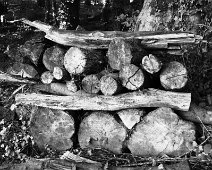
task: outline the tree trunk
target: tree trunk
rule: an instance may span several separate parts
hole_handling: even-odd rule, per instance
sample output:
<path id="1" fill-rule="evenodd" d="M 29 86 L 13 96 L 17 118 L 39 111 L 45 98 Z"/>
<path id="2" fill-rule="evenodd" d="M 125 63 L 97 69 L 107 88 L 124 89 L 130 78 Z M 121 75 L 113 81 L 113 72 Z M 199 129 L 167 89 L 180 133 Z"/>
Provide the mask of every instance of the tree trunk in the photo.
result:
<path id="1" fill-rule="evenodd" d="M 74 123 L 74 119 L 69 115 L 65 112 L 60 110 L 54 110 L 46 108 L 35 107 L 32 111 L 32 116 L 30 124 L 30 130 L 34 140 L 37 145 L 42 148 L 45 148 L 46 145 L 48 145 L 54 149 L 59 150 L 64 150 L 68 149 L 72 147 L 73 143 L 70 138 L 71 138 L 75 131 Z"/>
<path id="2" fill-rule="evenodd" d="M 42 83 L 47 84 L 53 83 L 52 82 L 54 78 L 53 74 L 49 71 L 46 71 L 42 73 L 41 78 Z"/>
<path id="3" fill-rule="evenodd" d="M 146 157 L 153 156 L 158 155 L 156 156 L 161 156 L 165 154 L 169 156 L 180 156 L 195 148 L 192 144 L 195 139 L 195 126 L 190 122 L 180 120 L 178 116 L 170 108 L 162 107 L 164 108 L 159 108 L 151 112 L 145 117 L 144 117 L 143 121 L 139 122 L 128 141 L 128 147 L 133 155 L 146 156 Z"/>
<path id="4" fill-rule="evenodd" d="M 71 47 L 66 53 L 64 59 L 64 65 L 67 71 L 72 75 L 78 75 L 83 73 L 85 75 L 98 73 L 103 70 L 106 63 L 105 58 L 101 52 L 99 51 L 90 50 L 82 49 L 75 47 Z"/>
<path id="5" fill-rule="evenodd" d="M 110 74 L 105 75 L 101 77 L 100 82 L 100 86 L 101 92 L 105 95 L 113 95 L 118 93 L 122 90 L 122 86 L 118 76 L 119 75 L 115 74 L 110 73 Z"/>
<path id="6" fill-rule="evenodd" d="M 165 91 L 157 89 L 148 89 L 141 91 L 137 91 L 130 93 L 122 94 L 114 96 L 110 96 L 86 94 L 79 95 L 63 96 L 58 96 L 38 94 L 17 94 L 15 98 L 17 104 L 29 104 L 56 109 L 69 110 L 82 110 L 80 109 L 89 110 L 111 110 L 109 111 L 117 110 L 134 108 L 147 107 L 168 107 L 173 108 L 179 110 L 188 111 L 190 106 L 191 98 L 191 93 L 181 93 Z"/>
<path id="7" fill-rule="evenodd" d="M 82 80 L 82 89 L 86 92 L 92 94 L 97 94 L 100 90 L 100 77 L 98 75 L 93 74 L 85 76 Z"/>
<path id="8" fill-rule="evenodd" d="M 49 48 L 44 52 L 43 57 L 43 63 L 48 70 L 53 71 L 54 69 L 54 67 L 61 67 L 62 69 L 64 61 L 65 50 L 57 46 L 54 46 Z"/>
<path id="9" fill-rule="evenodd" d="M 175 61 L 168 63 L 168 64 L 162 71 L 160 75 L 160 80 L 161 84 L 165 89 L 169 90 L 182 89 L 186 84 L 188 80 L 188 76 L 187 69 L 180 63 L 176 61 Z"/>
<path id="10" fill-rule="evenodd" d="M 144 81 L 144 75 L 141 69 L 138 67 L 132 64 L 128 64 L 130 65 L 126 65 L 122 67 L 119 73 L 119 77 L 121 81 L 123 86 L 130 90 L 136 90 L 138 89 L 143 85 Z"/>
<path id="11" fill-rule="evenodd" d="M 142 60 L 142 68 L 149 73 L 152 74 L 159 72 L 162 66 L 162 64 L 159 59 L 155 56 L 151 54 L 144 56 Z"/>
<path id="12" fill-rule="evenodd" d="M 80 128 L 78 134 L 78 138 L 81 148 L 97 148 L 101 147 L 102 148 L 107 149 L 115 153 L 119 153 L 119 155 L 122 151 L 122 146 L 127 134 L 127 133 L 126 129 L 117 122 L 112 115 L 111 115 L 106 112 L 93 112 L 92 114 L 83 119 L 83 120 L 80 125 Z"/>

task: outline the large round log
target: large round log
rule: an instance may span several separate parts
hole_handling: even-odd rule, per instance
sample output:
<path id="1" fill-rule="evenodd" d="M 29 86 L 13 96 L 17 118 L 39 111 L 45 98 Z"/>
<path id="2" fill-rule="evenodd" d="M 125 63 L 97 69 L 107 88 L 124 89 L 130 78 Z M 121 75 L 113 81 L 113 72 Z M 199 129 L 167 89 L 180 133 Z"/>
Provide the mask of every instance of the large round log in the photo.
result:
<path id="1" fill-rule="evenodd" d="M 185 86 L 188 80 L 188 76 L 187 69 L 180 63 L 176 61 L 175 61 L 168 63 L 168 64 L 162 71 L 160 75 L 160 80 L 161 84 L 164 88 L 168 90 L 181 89 Z"/>
<path id="2" fill-rule="evenodd" d="M 58 66 L 59 67 L 63 67 L 64 58 L 65 52 L 65 50 L 58 46 L 54 46 L 49 48 L 44 52 L 43 59 L 43 63 L 48 70 L 53 71 L 54 67 Z"/>
<path id="3" fill-rule="evenodd" d="M 148 156 L 161 156 L 165 154 L 169 156 L 178 156 L 184 154 L 190 150 L 194 149 L 192 144 L 195 139 L 195 128 L 193 123 L 184 121 L 179 118 L 172 110 L 173 109 L 162 107 L 164 108 L 159 108 L 149 113 L 144 119 L 144 120 L 139 123 L 138 124 L 130 137 L 127 143 L 128 147 L 133 155 Z"/>
<path id="4" fill-rule="evenodd" d="M 144 82 L 144 75 L 141 69 L 138 67 L 132 64 L 128 64 L 128 65 L 123 66 L 120 71 L 119 73 L 119 77 L 121 81 L 123 86 L 130 90 L 135 90 L 139 89 L 143 84 Z"/>
<path id="5" fill-rule="evenodd" d="M 78 137 L 79 143 L 82 148 L 96 148 L 100 147 L 106 149 L 107 149 L 115 153 L 121 153 L 122 151 L 122 146 L 127 134 L 127 133 L 126 129 L 117 122 L 112 115 L 110 115 L 106 112 L 93 112 L 92 114 L 85 118 L 83 120 L 80 125 L 80 128 L 78 133 Z"/>
<path id="6" fill-rule="evenodd" d="M 82 89 L 86 92 L 92 94 L 97 94 L 100 90 L 100 82 L 99 78 L 100 79 L 98 75 L 96 74 L 90 74 L 92 75 L 88 75 L 83 78 L 81 84 L 82 82 Z"/>
<path id="7" fill-rule="evenodd" d="M 105 95 L 112 95 L 116 94 L 122 90 L 122 87 L 121 83 L 117 74 L 109 74 L 102 76 L 100 80 L 100 86 L 101 92 Z"/>
<path id="8" fill-rule="evenodd" d="M 103 52 L 98 51 L 82 49 L 75 47 L 71 47 L 66 53 L 64 59 L 64 65 L 67 71 L 72 75 L 84 74 L 88 75 L 89 74 L 93 74 L 98 73 L 104 69 L 105 63 L 105 58 L 102 53 Z"/>
<path id="9" fill-rule="evenodd" d="M 151 54 L 147 55 L 142 58 L 142 64 L 141 64 L 143 69 L 149 73 L 152 74 L 159 72 L 162 66 L 162 64 L 159 59 L 155 56 Z"/>
<path id="10" fill-rule="evenodd" d="M 72 147 L 73 143 L 71 139 L 70 139 L 74 133 L 75 129 L 74 125 L 74 121 L 72 117 L 65 112 L 60 110 L 56 110 L 45 108 L 38 107 L 34 107 L 32 110 L 32 117 L 30 126 L 30 130 L 35 142 L 40 148 L 44 148 L 47 144 L 48 145 L 52 148 L 58 150 L 64 150 L 69 149 Z"/>

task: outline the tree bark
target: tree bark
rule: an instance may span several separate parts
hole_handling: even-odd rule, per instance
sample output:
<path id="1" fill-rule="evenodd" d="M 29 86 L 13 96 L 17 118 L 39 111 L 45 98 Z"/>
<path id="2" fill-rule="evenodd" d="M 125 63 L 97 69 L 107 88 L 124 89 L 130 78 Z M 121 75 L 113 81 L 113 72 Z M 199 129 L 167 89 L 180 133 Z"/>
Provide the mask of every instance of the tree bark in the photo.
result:
<path id="1" fill-rule="evenodd" d="M 85 76 L 82 80 L 82 89 L 86 92 L 91 94 L 95 94 L 99 93 L 100 89 L 100 78 L 99 76 L 95 74 L 93 74 Z"/>
<path id="2" fill-rule="evenodd" d="M 122 90 L 122 86 L 118 76 L 119 75 L 115 74 L 110 73 L 110 74 L 105 75 L 101 77 L 100 82 L 100 86 L 101 92 L 105 95 L 113 95 L 118 93 Z"/>
<path id="3" fill-rule="evenodd" d="M 54 69 L 54 67 L 58 67 L 62 68 L 63 66 L 64 60 L 65 50 L 57 46 L 54 46 L 49 48 L 44 52 L 43 59 L 43 63 L 48 70 L 53 71 Z"/>
<path id="4" fill-rule="evenodd" d="M 121 81 L 123 86 L 130 90 L 136 90 L 138 89 L 143 85 L 144 81 L 144 75 L 141 69 L 138 67 L 132 64 L 128 64 L 130 65 L 126 65 L 122 67 L 119 73 L 119 77 Z"/>
<path id="5" fill-rule="evenodd" d="M 50 71 L 44 71 L 46 72 L 42 73 L 41 78 L 42 83 L 47 84 L 53 83 L 52 82 L 54 78 L 53 75 Z"/>
<path id="6" fill-rule="evenodd" d="M 160 80 L 161 84 L 165 89 L 169 90 L 182 89 L 186 84 L 188 80 L 188 76 L 187 69 L 180 63 L 176 61 L 175 61 L 168 63 L 168 64 L 162 71 L 160 75 Z"/>
<path id="7" fill-rule="evenodd" d="M 159 72 L 162 66 L 162 64 L 159 59 L 155 56 L 151 54 L 147 55 L 142 58 L 142 64 L 141 64 L 143 69 L 149 73 L 152 74 Z"/>
<path id="8" fill-rule="evenodd" d="M 103 70 L 106 63 L 106 60 L 102 53 L 99 51 L 90 50 L 82 49 L 75 47 L 71 47 L 66 53 L 64 59 L 64 65 L 67 71 L 72 75 L 78 75 L 83 73 L 85 75 L 98 73 Z"/>
<path id="9" fill-rule="evenodd" d="M 111 115 L 106 112 L 93 112 L 92 114 L 82 120 L 78 134 L 78 138 L 81 148 L 96 148 L 100 147 L 102 148 L 107 149 L 115 153 L 121 153 L 123 143 L 126 137 L 127 133 L 126 129 L 117 122 L 112 115 Z"/>
<path id="10" fill-rule="evenodd" d="M 29 104 L 56 109 L 67 110 L 78 110 L 82 109 L 87 110 L 111 110 L 109 111 L 117 110 L 134 108 L 147 107 L 168 107 L 179 110 L 188 111 L 190 106 L 191 98 L 191 93 L 182 93 L 172 92 L 155 89 L 148 89 L 146 90 L 133 92 L 131 93 L 122 94 L 114 96 L 94 95 L 90 94 L 84 95 L 85 94 L 80 95 L 64 96 L 58 96 L 38 94 L 17 94 L 15 98 L 17 104 Z"/>

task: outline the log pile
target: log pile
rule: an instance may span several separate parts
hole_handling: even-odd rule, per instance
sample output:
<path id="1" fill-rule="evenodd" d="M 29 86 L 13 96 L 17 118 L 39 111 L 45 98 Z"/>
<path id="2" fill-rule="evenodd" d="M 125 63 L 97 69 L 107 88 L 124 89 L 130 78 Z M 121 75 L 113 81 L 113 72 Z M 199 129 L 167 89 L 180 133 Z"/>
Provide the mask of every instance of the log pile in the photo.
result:
<path id="1" fill-rule="evenodd" d="M 21 79 L 17 79 L 17 83 L 31 83 L 35 93 L 20 93 L 15 96 L 16 105 L 32 105 L 36 108 L 32 115 L 31 130 L 33 136 L 35 136 L 35 140 L 41 147 L 47 144 L 58 150 L 65 150 L 71 148 L 73 143 L 71 137 L 75 131 L 74 120 L 71 116 L 76 117 L 75 110 L 83 112 L 84 116 L 77 131 L 78 141 L 81 148 L 103 148 L 119 154 L 124 152 L 127 147 L 133 155 L 150 156 L 156 156 L 166 154 L 172 156 L 179 156 L 193 149 L 192 142 L 195 141 L 195 125 L 191 122 L 197 122 L 199 121 L 186 115 L 191 114 L 193 110 L 189 110 L 191 102 L 191 94 L 183 92 L 188 80 L 188 72 L 183 64 L 176 61 L 166 63 L 162 63 L 159 57 L 146 51 L 145 44 L 150 48 L 162 47 L 161 44 L 167 43 L 180 44 L 182 40 L 188 43 L 198 41 L 188 33 L 175 33 L 165 34 L 166 40 L 162 34 L 125 33 L 127 34 L 112 32 L 95 32 L 87 33 L 74 31 L 70 32 L 52 29 L 52 27 L 38 22 L 32 22 L 24 20 L 25 23 L 36 27 L 45 32 L 47 38 L 62 45 L 54 45 L 48 48 L 43 51 L 43 56 L 35 61 L 38 67 L 40 61 L 45 66 L 45 70 L 39 74 L 39 81 L 28 80 L 25 82 Z M 160 80 L 160 83 L 152 85 L 149 79 L 152 75 Z M 139 39 L 142 46 L 132 46 L 132 39 Z M 158 40 L 154 43 L 149 45 L 150 40 Z M 211 124 L 211 121 L 205 119 L 206 123 Z M 209 113 L 206 117 L 210 117 Z"/>

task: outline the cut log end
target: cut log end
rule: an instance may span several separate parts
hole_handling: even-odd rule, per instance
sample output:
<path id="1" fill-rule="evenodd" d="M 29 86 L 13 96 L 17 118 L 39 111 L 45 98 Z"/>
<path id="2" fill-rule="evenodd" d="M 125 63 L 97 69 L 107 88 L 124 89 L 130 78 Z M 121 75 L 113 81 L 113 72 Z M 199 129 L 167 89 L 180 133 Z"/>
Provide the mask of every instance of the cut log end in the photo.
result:
<path id="1" fill-rule="evenodd" d="M 92 94 L 97 94 L 100 90 L 100 81 L 97 75 L 93 74 L 91 75 L 89 75 L 83 78 L 82 83 L 82 87 L 85 92 Z"/>
<path id="2" fill-rule="evenodd" d="M 161 70 L 162 64 L 159 60 L 159 59 L 154 56 L 155 55 L 150 54 L 145 56 L 142 58 L 142 65 L 143 69 L 147 71 L 148 73 L 153 74 L 159 72 L 160 68 Z"/>
<path id="3" fill-rule="evenodd" d="M 64 71 L 59 67 L 55 66 L 57 67 L 54 67 L 53 71 L 53 75 L 55 79 L 60 80 L 62 79 L 64 75 Z"/>
<path id="4" fill-rule="evenodd" d="M 187 69 L 180 63 L 176 61 L 173 61 L 168 64 L 161 73 L 160 76 L 160 80 L 161 84 L 164 88 L 168 90 L 181 89 L 185 86 L 188 80 L 188 76 Z"/>
<path id="5" fill-rule="evenodd" d="M 114 77 L 111 75 L 106 75 L 102 77 L 101 76 L 100 82 L 100 86 L 101 92 L 105 95 L 113 95 L 119 92 L 122 88 L 121 84 L 118 81 L 118 77 Z"/>
<path id="6" fill-rule="evenodd" d="M 122 85 L 128 89 L 131 90 L 136 90 L 138 89 L 143 85 L 144 81 L 144 75 L 141 69 L 138 67 L 132 64 L 128 64 L 130 65 L 123 66 L 119 73 L 120 80 L 122 81 Z"/>
<path id="7" fill-rule="evenodd" d="M 47 72 L 42 73 L 41 78 L 42 83 L 47 84 L 53 83 L 52 82 L 54 78 L 53 74 L 49 71 L 45 71 Z"/>

